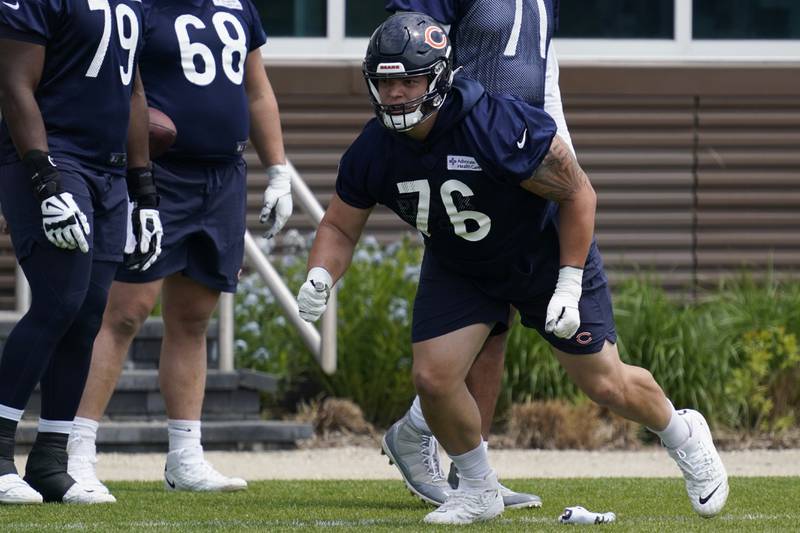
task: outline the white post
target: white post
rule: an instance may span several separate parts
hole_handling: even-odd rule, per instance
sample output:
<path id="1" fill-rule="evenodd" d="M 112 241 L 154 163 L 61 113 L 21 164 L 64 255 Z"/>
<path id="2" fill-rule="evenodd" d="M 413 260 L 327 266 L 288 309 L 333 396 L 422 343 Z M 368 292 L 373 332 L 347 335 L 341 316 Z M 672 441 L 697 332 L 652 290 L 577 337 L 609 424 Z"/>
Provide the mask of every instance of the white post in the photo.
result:
<path id="1" fill-rule="evenodd" d="M 220 371 L 231 372 L 235 370 L 234 359 L 234 294 L 224 292 L 220 294 L 219 305 L 219 335 L 218 342 L 220 359 L 219 364 Z"/>

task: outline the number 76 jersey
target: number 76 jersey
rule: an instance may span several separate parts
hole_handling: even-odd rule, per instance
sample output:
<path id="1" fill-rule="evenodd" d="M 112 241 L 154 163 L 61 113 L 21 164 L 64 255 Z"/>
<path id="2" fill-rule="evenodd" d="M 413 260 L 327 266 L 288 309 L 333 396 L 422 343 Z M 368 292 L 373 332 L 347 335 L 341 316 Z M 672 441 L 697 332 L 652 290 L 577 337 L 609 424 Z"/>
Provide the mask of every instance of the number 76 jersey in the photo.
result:
<path id="1" fill-rule="evenodd" d="M 141 42 L 143 10 L 141 0 L 5 0 L 0 3 L 0 37 L 42 45 L 46 50 L 42 74 L 35 96 L 45 124 L 50 152 L 57 155 L 64 154 L 103 166 L 117 166 L 124 162 L 132 87 Z M 0 162 L 15 161 L 16 156 L 7 128 L 4 122 L 0 134 Z"/>
<path id="2" fill-rule="evenodd" d="M 467 276 L 503 278 L 511 266 L 520 263 L 559 261 L 555 223 L 556 205 L 523 189 L 518 183 L 531 177 L 548 151 L 556 130 L 555 123 L 545 112 L 513 97 L 489 95 L 478 82 L 457 75 L 445 102 L 435 118 L 436 122 L 425 140 L 420 143 L 403 134 L 387 130 L 375 119 L 371 120 L 341 159 L 336 186 L 337 195 L 346 203 L 356 208 L 367 209 L 382 203 L 423 234 L 426 245 L 441 263 Z"/>
<path id="3" fill-rule="evenodd" d="M 175 124 L 179 135 L 169 154 L 197 159 L 232 160 L 239 158 L 249 134 L 249 107 L 245 86 L 245 64 L 248 53 L 259 48 L 267 40 L 258 13 L 250 0 L 145 0 L 146 33 L 140 68 L 149 104 L 167 114 Z"/>

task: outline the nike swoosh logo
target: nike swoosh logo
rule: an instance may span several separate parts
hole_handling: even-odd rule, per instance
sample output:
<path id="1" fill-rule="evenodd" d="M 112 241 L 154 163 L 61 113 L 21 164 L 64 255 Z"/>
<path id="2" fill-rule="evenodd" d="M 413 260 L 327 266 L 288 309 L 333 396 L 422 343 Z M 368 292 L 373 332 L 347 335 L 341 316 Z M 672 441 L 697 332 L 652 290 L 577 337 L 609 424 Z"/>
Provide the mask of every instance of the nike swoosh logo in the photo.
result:
<path id="1" fill-rule="evenodd" d="M 18 10 L 20 6 L 19 1 L 15 2 L 14 4 L 7 2 L 4 1 L 3 4 L 14 10 Z"/>
<path id="2" fill-rule="evenodd" d="M 702 505 L 708 502 L 709 500 L 721 486 L 721 483 L 717 485 L 717 487 L 706 496 L 705 497 L 701 496 L 699 498 L 699 503 Z"/>
<path id="3" fill-rule="evenodd" d="M 169 479 L 169 478 L 165 476 L 165 480 L 170 487 L 174 489 L 175 489 L 175 483 Z"/>
<path id="4" fill-rule="evenodd" d="M 517 145 L 519 149 L 523 148 L 525 144 L 527 135 L 527 128 L 526 128 L 523 133 L 521 140 L 517 141 Z"/>

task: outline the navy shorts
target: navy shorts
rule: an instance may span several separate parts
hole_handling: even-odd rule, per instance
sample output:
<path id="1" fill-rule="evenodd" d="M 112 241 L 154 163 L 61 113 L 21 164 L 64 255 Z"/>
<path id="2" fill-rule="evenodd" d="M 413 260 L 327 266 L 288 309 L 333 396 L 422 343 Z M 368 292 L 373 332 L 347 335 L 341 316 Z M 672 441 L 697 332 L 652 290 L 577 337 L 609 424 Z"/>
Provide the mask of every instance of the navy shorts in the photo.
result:
<path id="1" fill-rule="evenodd" d="M 579 304 L 581 323 L 577 333 L 571 339 L 562 339 L 544 331 L 547 307 L 555 286 L 558 271 L 554 269 L 549 290 L 525 293 L 524 274 L 518 272 L 520 291 L 512 297 L 508 290 L 509 284 L 516 280 L 505 280 L 499 282 L 489 279 L 472 278 L 447 269 L 428 250 L 424 255 L 414 308 L 412 327 L 412 342 L 419 342 L 440 336 L 473 324 L 482 323 L 492 325 L 492 334 L 503 333 L 508 327 L 509 313 L 511 305 L 519 311 L 522 324 L 537 331 L 556 349 L 571 354 L 592 354 L 600 351 L 606 340 L 612 343 L 617 342 L 610 291 L 599 253 L 594 246 L 584 270 L 583 292 Z"/>
<path id="2" fill-rule="evenodd" d="M 246 163 L 241 159 L 231 162 L 175 161 L 163 158 L 154 164 L 154 175 L 160 196 L 159 212 L 163 227 L 162 253 L 154 264 L 145 272 L 133 272 L 124 268 L 118 270 L 116 280 L 129 283 L 144 283 L 162 279 L 178 272 L 209 288 L 225 292 L 235 292 L 243 259 L 246 206 Z"/>
<path id="3" fill-rule="evenodd" d="M 53 158 L 58 168 L 62 185 L 66 192 L 71 193 L 77 205 L 87 217 L 91 233 L 86 237 L 94 261 L 122 262 L 128 219 L 128 201 L 126 181 L 123 173 L 113 174 L 84 165 L 73 159 L 54 155 Z M 22 161 L 0 166 L 0 206 L 8 223 L 16 256 L 20 262 L 30 255 L 35 245 L 52 246 L 43 232 L 40 202 L 35 197 L 28 172 Z M 81 253 L 78 249 L 67 253 Z"/>

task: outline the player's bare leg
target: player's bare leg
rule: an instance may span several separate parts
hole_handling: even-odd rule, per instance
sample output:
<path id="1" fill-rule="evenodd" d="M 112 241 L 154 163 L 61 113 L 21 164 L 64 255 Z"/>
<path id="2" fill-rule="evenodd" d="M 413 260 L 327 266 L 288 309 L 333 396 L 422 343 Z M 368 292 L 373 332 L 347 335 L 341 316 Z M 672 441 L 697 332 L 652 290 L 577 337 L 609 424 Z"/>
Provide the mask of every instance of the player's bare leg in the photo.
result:
<path id="1" fill-rule="evenodd" d="M 497 401 L 501 390 L 504 367 L 506 347 L 510 330 L 487 338 L 466 377 L 467 388 L 475 399 L 481 416 L 481 431 L 484 441 L 488 444 Z M 542 506 L 542 500 L 538 495 L 514 491 L 500 483 L 505 508 L 517 509 L 522 508 L 537 508 Z M 448 477 L 448 483 L 454 488 L 458 486 L 458 470 L 452 463 Z M 508 324 L 513 324 L 516 311 L 512 308 L 509 318 Z"/>
<path id="2" fill-rule="evenodd" d="M 413 344 L 413 379 L 425 417 L 431 429 L 461 472 L 459 488 L 449 493 L 445 503 L 425 517 L 425 521 L 431 523 L 463 524 L 490 519 L 502 513 L 503 503 L 496 475 L 489 465 L 485 447 L 482 442 L 480 412 L 464 381 L 467 373 L 490 330 L 489 325 L 478 324 L 468 326 L 442 336 Z"/>
<path id="3" fill-rule="evenodd" d="M 573 381 L 595 402 L 626 418 L 643 424 L 659 436 L 672 457 L 683 472 L 690 501 L 695 511 L 706 517 L 715 516 L 724 507 L 729 491 L 726 471 L 715 448 L 708 425 L 701 414 L 692 410 L 675 411 L 651 373 L 645 369 L 623 363 L 620 359 L 616 345 L 607 342 L 599 353 L 588 355 L 571 355 L 554 349 L 559 361 Z"/>
<path id="4" fill-rule="evenodd" d="M 162 292 L 162 306 L 165 328 L 159 368 L 159 382 L 165 401 L 168 418 L 169 450 L 165 472 L 165 485 L 168 490 L 213 491 L 243 490 L 247 485 L 243 479 L 225 477 L 204 460 L 200 437 L 200 420 L 206 380 L 207 365 L 206 334 L 209 320 L 219 299 L 219 291 L 211 289 L 181 274 L 174 274 L 165 280 Z"/>
<path id="5" fill-rule="evenodd" d="M 83 486 L 101 493 L 110 492 L 96 476 L 96 436 L 99 422 L 108 405 L 122 370 L 131 342 L 154 306 L 163 283 L 159 280 L 148 283 L 136 284 L 117 282 L 112 283 L 100 330 L 94 342 L 90 369 L 68 444 L 68 473 Z"/>

